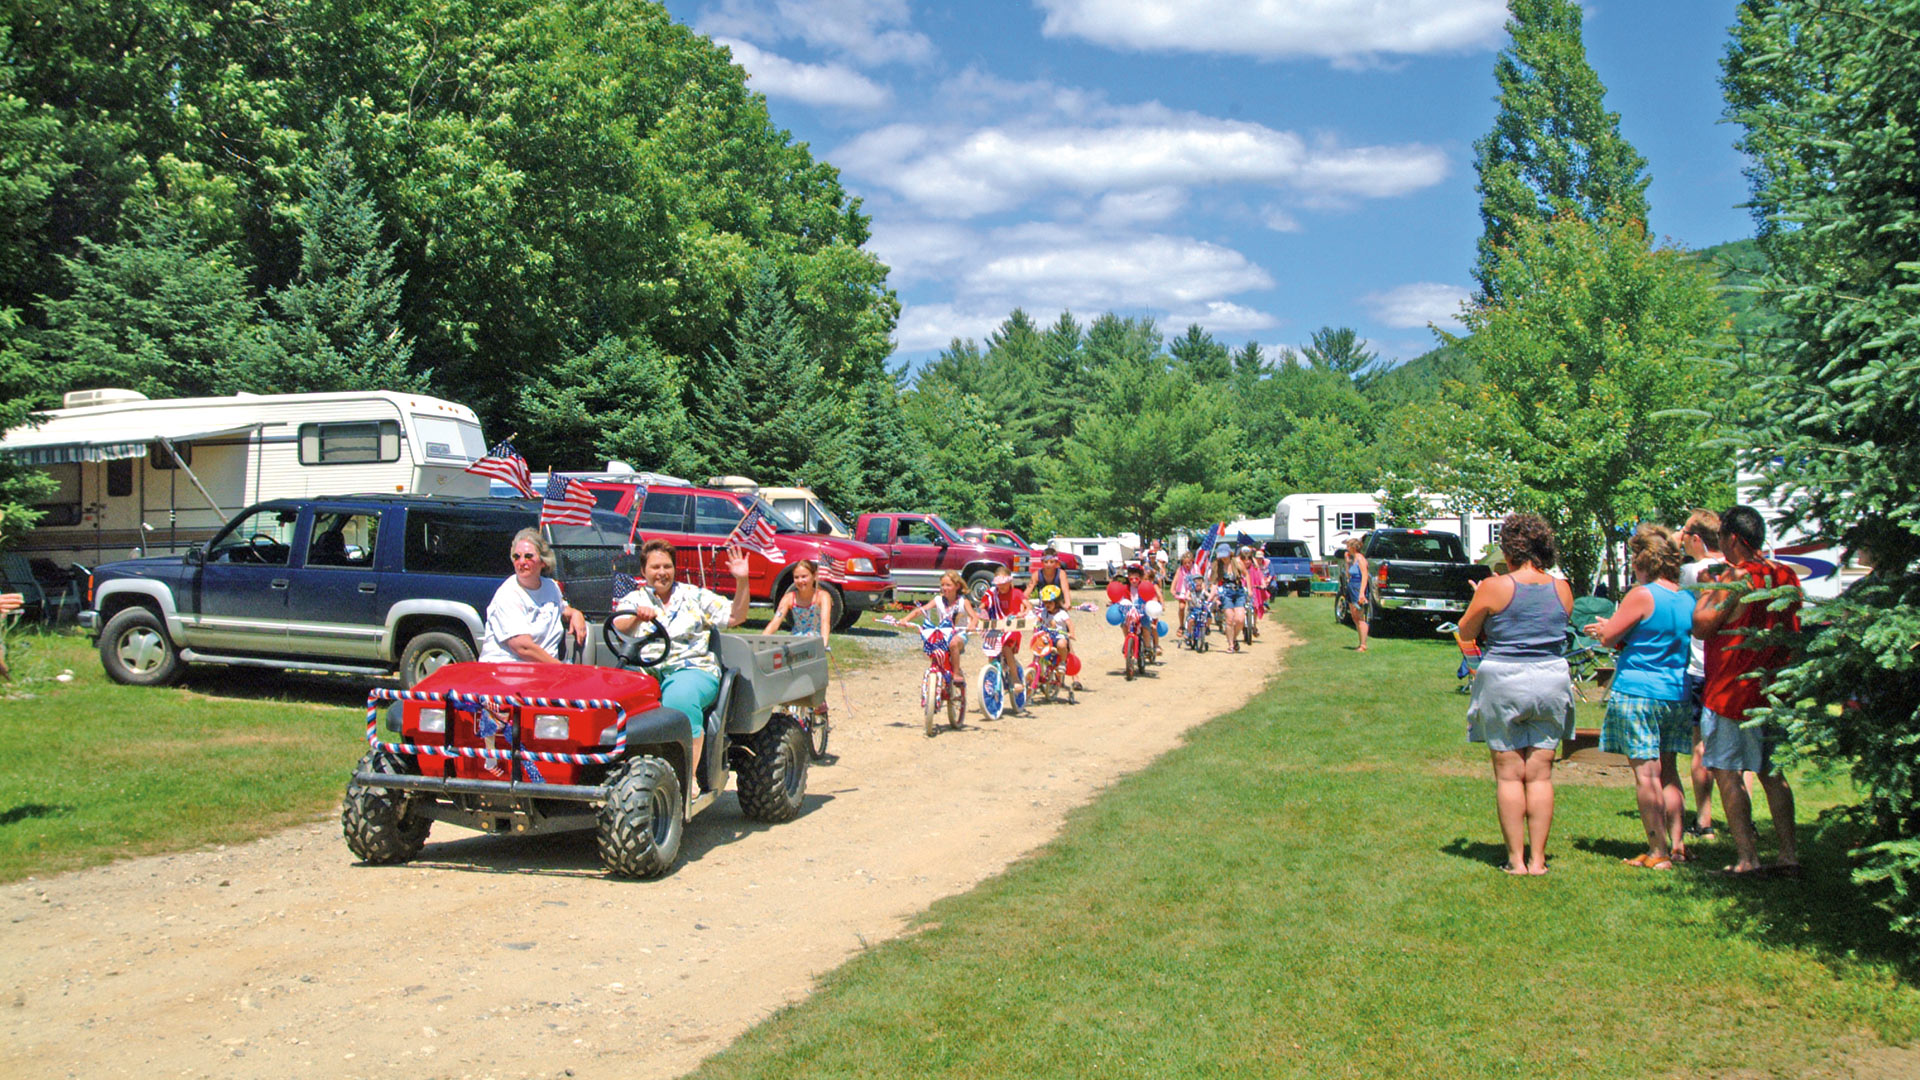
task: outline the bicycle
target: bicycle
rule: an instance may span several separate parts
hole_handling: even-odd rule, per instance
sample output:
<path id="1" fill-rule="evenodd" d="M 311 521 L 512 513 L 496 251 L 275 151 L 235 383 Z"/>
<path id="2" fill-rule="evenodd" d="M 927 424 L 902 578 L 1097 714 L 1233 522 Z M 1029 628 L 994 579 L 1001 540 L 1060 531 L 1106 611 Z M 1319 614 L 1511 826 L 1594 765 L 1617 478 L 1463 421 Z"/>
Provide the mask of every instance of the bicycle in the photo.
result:
<path id="1" fill-rule="evenodd" d="M 1065 688 L 1068 704 L 1078 704 L 1069 682 L 1078 670 L 1077 657 L 1062 651 L 1060 638 L 1054 631 L 1036 631 L 1034 660 L 1027 669 L 1027 684 L 1030 695 L 1050 703 L 1056 700 L 1061 690 Z"/>
<path id="2" fill-rule="evenodd" d="M 1123 647 L 1124 673 L 1126 679 L 1130 681 L 1146 670 L 1143 658 L 1144 628 L 1146 617 L 1144 606 L 1136 601 L 1123 605 L 1122 625 L 1124 630 Z"/>
<path id="3" fill-rule="evenodd" d="M 937 713 L 944 707 L 950 729 L 959 729 L 963 722 L 966 691 L 964 681 L 955 677 L 950 646 L 950 635 L 955 632 L 950 625 L 939 625 L 932 627 L 917 627 L 923 639 L 923 648 L 929 659 L 929 666 L 921 684 L 921 700 L 924 717 L 924 735 L 930 738 L 935 734 Z"/>
<path id="4" fill-rule="evenodd" d="M 988 719 L 999 720 L 1010 702 L 1015 712 L 1025 711 L 1028 699 L 1027 689 L 1017 657 L 1012 655 L 1014 650 L 1006 647 L 1008 631 L 1000 627 L 1001 620 L 987 620 L 982 636 L 983 661 L 979 689 L 982 712 Z M 1012 620 L 1016 627 L 1024 620 Z"/>
<path id="5" fill-rule="evenodd" d="M 1190 651 L 1203 653 L 1208 651 L 1211 626 L 1213 618 L 1214 606 L 1209 599 L 1196 598 L 1189 601 L 1189 612 L 1183 640 Z"/>

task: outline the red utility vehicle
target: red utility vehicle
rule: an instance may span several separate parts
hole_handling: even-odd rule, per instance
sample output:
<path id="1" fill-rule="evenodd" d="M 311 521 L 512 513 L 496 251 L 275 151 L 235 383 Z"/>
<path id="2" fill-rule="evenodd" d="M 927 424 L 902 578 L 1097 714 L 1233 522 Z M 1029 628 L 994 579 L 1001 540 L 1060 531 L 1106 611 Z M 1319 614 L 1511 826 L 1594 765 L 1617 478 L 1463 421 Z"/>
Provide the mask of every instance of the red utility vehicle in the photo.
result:
<path id="1" fill-rule="evenodd" d="M 597 478 L 581 481 L 602 508 L 611 509 L 632 520 L 637 511 L 638 540 L 666 539 L 677 547 L 677 580 L 693 582 L 730 597 L 735 586 L 726 569 L 725 541 L 751 506 L 758 505 L 777 532 L 776 542 L 786 561 L 777 564 L 757 553 L 750 553 L 749 589 L 753 603 L 773 605 L 791 585 L 793 563 L 802 558 L 814 560 L 825 572 L 820 586 L 832 597 L 833 628 L 844 629 L 864 611 L 888 604 L 894 590 L 886 551 L 868 544 L 799 530 L 752 492 L 673 485 L 645 485 L 629 479 Z"/>
<path id="2" fill-rule="evenodd" d="M 894 590 L 905 593 L 936 594 L 942 574 L 950 570 L 962 575 L 968 595 L 977 600 L 991 588 L 994 576 L 1004 571 L 1020 579 L 1030 572 L 1031 557 L 1023 551 L 967 540 L 936 514 L 890 513 L 860 514 L 854 528 L 855 538 L 886 552 Z"/>

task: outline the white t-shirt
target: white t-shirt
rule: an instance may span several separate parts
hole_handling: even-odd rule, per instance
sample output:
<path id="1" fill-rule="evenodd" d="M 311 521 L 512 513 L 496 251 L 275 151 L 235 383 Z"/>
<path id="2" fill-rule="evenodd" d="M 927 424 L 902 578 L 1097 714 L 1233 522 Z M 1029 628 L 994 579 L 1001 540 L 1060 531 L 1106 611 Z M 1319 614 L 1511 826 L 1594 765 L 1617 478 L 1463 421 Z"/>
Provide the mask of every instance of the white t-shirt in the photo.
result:
<path id="1" fill-rule="evenodd" d="M 530 593 L 514 578 L 509 578 L 499 587 L 488 607 L 485 633 L 478 659 L 483 662 L 506 662 L 520 659 L 504 645 L 511 638 L 522 635 L 530 636 L 536 644 L 558 658 L 565 629 L 563 613 L 565 605 L 558 584 L 544 576 L 539 587 Z"/>
<path id="2" fill-rule="evenodd" d="M 1698 678 L 1704 678 L 1704 665 L 1706 641 L 1693 636 L 1690 640 L 1691 651 L 1687 671 L 1688 675 Z M 1680 569 L 1679 582 L 1682 588 L 1698 584 L 1702 571 L 1716 560 L 1704 559 L 1685 563 Z M 1689 591 L 1688 596 L 1697 600 L 1698 593 Z"/>

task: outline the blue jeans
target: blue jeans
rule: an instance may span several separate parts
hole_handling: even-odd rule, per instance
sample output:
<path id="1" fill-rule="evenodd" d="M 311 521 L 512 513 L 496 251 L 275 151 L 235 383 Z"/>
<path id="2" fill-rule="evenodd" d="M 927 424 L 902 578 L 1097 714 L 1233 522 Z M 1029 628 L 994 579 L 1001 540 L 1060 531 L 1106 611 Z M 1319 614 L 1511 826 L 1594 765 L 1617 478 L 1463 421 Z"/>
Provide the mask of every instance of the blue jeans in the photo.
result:
<path id="1" fill-rule="evenodd" d="M 664 707 L 677 709 L 687 716 L 691 722 L 692 736 L 697 741 L 703 734 L 705 713 L 717 700 L 720 679 L 711 672 L 696 668 L 683 668 L 661 677 L 659 681 L 661 702 Z"/>

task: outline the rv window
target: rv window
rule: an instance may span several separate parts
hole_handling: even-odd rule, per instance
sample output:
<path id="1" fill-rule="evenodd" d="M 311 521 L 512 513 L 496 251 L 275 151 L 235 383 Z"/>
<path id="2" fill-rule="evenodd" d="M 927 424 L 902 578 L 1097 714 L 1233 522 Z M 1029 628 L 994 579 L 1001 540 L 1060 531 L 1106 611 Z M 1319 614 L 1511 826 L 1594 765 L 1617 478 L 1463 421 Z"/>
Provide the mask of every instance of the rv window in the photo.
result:
<path id="1" fill-rule="evenodd" d="M 770 500 L 770 505 L 790 524 L 797 528 L 806 529 L 810 527 L 806 512 L 807 505 L 805 500 L 797 498 L 780 498 Z"/>
<path id="2" fill-rule="evenodd" d="M 638 521 L 638 528 L 643 533 L 664 532 L 680 533 L 685 530 L 685 516 L 688 499 L 685 493 L 665 492 L 650 492 L 646 495 Z"/>
<path id="3" fill-rule="evenodd" d="M 108 497 L 124 497 L 131 496 L 133 492 L 133 460 L 128 457 L 106 462 L 106 488 Z"/>
<path id="4" fill-rule="evenodd" d="M 1336 526 L 1340 531 L 1369 530 L 1375 528 L 1375 514 L 1371 512 L 1339 512 L 1336 518 Z"/>
<path id="5" fill-rule="evenodd" d="M 319 511 L 315 514 L 305 566 L 312 567 L 365 568 L 372 564 L 379 517 L 378 513 L 359 513 Z"/>
<path id="6" fill-rule="evenodd" d="M 1100 545 L 1096 544 L 1082 544 L 1080 553 L 1082 557 L 1090 558 L 1100 556 Z"/>
<path id="7" fill-rule="evenodd" d="M 205 560 L 208 564 L 265 565 L 284 566 L 289 562 L 290 547 L 299 515 L 299 510 L 288 508 L 263 508 L 238 520 L 214 542 L 207 552 Z"/>
<path id="8" fill-rule="evenodd" d="M 82 520 L 81 508 L 78 503 L 40 503 L 32 508 L 41 514 L 35 525 L 42 528 L 75 526 L 81 524 Z"/>
<path id="9" fill-rule="evenodd" d="M 172 470 L 176 468 L 175 460 L 166 443 L 156 441 L 149 444 L 147 458 L 154 470 Z M 173 451 L 178 454 L 180 462 L 190 468 L 192 464 L 192 454 L 193 444 L 185 442 L 172 442 Z"/>
<path id="10" fill-rule="evenodd" d="M 703 535 L 724 536 L 731 533 L 744 515 L 742 507 L 731 498 L 718 496 L 696 495 L 694 501 L 694 533 Z"/>
<path id="11" fill-rule="evenodd" d="M 302 465 L 326 465 L 371 463 L 395 461 L 400 458 L 400 426 L 395 420 L 303 424 L 299 429 L 300 461 Z"/>
<path id="12" fill-rule="evenodd" d="M 508 555 L 513 537 L 521 528 L 537 526 L 537 515 L 532 512 L 461 514 L 445 511 L 409 508 L 407 512 L 403 561 L 405 572 L 412 572 L 505 578 L 511 571 Z"/>
<path id="13" fill-rule="evenodd" d="M 477 460 L 486 455 L 479 425 L 443 417 L 437 417 L 415 414 L 413 418 L 415 430 L 420 441 L 420 451 L 426 458 L 465 462 Z"/>

